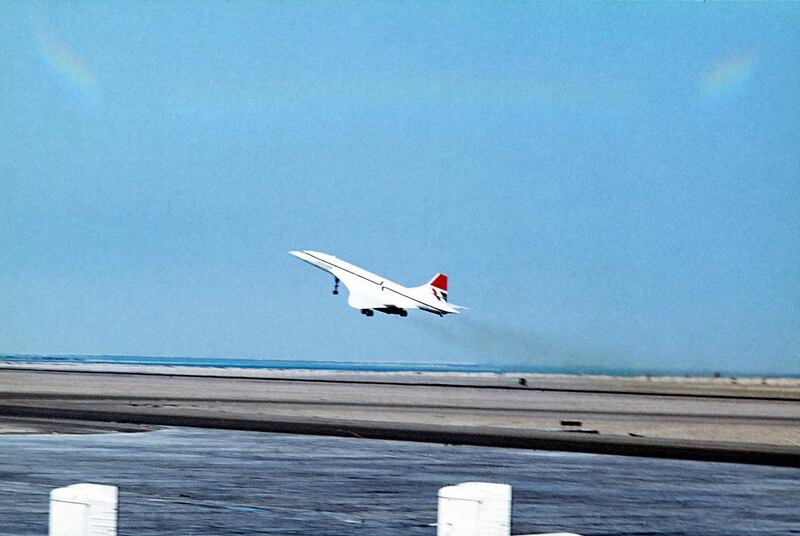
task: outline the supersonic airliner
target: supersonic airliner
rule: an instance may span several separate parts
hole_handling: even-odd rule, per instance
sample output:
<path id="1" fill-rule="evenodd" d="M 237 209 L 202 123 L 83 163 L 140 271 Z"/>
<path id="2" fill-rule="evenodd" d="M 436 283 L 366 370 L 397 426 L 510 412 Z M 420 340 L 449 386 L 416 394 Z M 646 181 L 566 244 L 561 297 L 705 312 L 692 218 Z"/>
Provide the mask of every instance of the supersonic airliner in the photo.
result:
<path id="1" fill-rule="evenodd" d="M 315 251 L 306 250 L 302 251 L 289 251 L 290 254 L 333 275 L 335 280 L 333 294 L 338 294 L 338 286 L 341 281 L 349 291 L 348 305 L 359 310 L 366 316 L 373 316 L 375 311 L 407 317 L 409 309 L 417 309 L 442 316 L 449 314 L 456 314 L 465 308 L 447 303 L 447 276 L 438 272 L 427 284 L 410 288 L 402 286 L 331 255 Z"/>

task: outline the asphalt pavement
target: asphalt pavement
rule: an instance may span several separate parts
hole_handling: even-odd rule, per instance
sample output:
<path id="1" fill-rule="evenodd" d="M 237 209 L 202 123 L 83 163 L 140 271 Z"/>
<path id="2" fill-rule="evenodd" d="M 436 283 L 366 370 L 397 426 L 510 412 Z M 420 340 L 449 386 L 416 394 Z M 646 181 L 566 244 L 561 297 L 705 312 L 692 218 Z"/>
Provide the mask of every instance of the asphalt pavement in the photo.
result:
<path id="1" fill-rule="evenodd" d="M 797 385 L 759 382 L 709 382 L 598 377 L 530 376 L 523 382 L 514 375 L 344 373 L 334 374 L 322 371 L 246 371 L 227 369 L 174 370 L 169 367 L 74 367 L 50 370 L 3 366 L 0 370 L 0 432 L 14 430 L 8 419 L 43 419 L 55 422 L 85 421 L 137 425 L 174 425 L 324 435 L 334 435 L 550 450 L 560 450 L 795 466 L 800 466 L 800 392 Z"/>

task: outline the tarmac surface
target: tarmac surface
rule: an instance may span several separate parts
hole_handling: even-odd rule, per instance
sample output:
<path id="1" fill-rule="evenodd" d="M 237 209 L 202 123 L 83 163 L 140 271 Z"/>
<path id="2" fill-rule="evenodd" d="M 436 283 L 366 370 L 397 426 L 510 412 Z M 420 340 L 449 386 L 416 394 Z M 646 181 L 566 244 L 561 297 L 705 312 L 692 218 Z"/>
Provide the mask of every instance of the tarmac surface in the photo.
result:
<path id="1" fill-rule="evenodd" d="M 119 486 L 119 534 L 142 536 L 298 535 L 307 536 L 436 536 L 437 492 L 440 487 L 468 481 L 499 482 L 513 486 L 512 534 L 573 532 L 587 536 L 768 536 L 800 534 L 800 470 L 796 468 L 448 445 L 428 443 L 260 433 L 229 430 L 171 427 L 146 434 L 0 435 L 0 535 L 37 536 L 47 535 L 49 490 L 82 481 Z"/>
<path id="2" fill-rule="evenodd" d="M 92 427 L 74 420 L 128 425 L 172 425 L 510 447 L 793 466 L 800 467 L 800 386 L 796 380 L 575 377 L 536 375 L 519 376 L 511 374 L 379 373 L 205 369 L 196 367 L 74 366 L 31 367 L 4 365 L 0 367 L 0 433 L 43 426 L 42 431 L 60 431 L 58 421 L 75 429 Z"/>

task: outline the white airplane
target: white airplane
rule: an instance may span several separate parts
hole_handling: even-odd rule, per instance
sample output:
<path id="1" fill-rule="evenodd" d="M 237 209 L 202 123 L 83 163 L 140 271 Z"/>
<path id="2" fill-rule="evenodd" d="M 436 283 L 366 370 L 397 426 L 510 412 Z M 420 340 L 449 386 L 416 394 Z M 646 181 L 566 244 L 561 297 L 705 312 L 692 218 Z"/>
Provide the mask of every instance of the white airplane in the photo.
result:
<path id="1" fill-rule="evenodd" d="M 374 311 L 406 317 L 409 309 L 418 309 L 442 316 L 459 313 L 462 307 L 447 303 L 447 276 L 438 272 L 427 284 L 411 288 L 404 287 L 331 255 L 315 251 L 306 250 L 302 251 L 289 251 L 290 254 L 314 266 L 332 274 L 335 279 L 333 294 L 338 294 L 338 286 L 341 281 L 349 291 L 348 305 L 359 310 L 366 316 L 374 316 Z"/>

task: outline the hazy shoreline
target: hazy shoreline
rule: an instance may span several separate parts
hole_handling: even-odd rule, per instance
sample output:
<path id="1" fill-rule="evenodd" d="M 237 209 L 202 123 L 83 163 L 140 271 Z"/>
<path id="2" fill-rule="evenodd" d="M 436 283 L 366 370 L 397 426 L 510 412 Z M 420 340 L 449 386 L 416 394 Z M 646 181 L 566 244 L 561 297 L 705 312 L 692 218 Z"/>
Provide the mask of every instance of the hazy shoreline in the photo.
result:
<path id="1" fill-rule="evenodd" d="M 735 371 L 705 369 L 688 373 L 682 371 L 666 369 L 631 369 L 596 366 L 576 366 L 570 367 L 499 365 L 471 363 L 376 361 L 347 361 L 307 359 L 303 360 L 172 356 L 84 355 L 63 354 L 45 355 L 0 353 L 0 363 L 36 365 L 78 365 L 85 366 L 108 365 L 131 366 L 158 366 L 196 368 L 211 368 L 251 370 L 345 372 L 375 374 L 379 373 L 420 374 L 514 375 L 533 375 L 575 377 L 624 378 L 663 378 L 733 380 L 749 379 L 756 380 L 800 380 L 800 373 L 789 374 L 774 372 Z"/>

